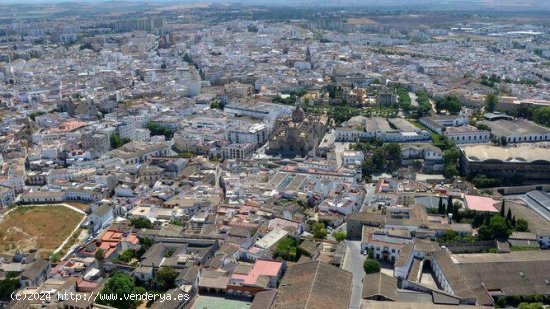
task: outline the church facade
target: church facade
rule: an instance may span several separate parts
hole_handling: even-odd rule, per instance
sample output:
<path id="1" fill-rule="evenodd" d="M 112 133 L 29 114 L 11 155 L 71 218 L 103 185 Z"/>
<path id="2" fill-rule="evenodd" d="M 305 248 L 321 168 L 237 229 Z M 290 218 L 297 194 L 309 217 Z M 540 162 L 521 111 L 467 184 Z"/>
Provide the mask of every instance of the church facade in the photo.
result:
<path id="1" fill-rule="evenodd" d="M 323 116 L 306 115 L 301 107 L 297 106 L 290 116 L 286 115 L 279 116 L 276 121 L 268 146 L 266 153 L 270 155 L 280 155 L 284 157 L 294 157 L 299 156 L 303 157 L 315 153 L 316 149 L 325 133 L 326 129 L 327 118 Z"/>

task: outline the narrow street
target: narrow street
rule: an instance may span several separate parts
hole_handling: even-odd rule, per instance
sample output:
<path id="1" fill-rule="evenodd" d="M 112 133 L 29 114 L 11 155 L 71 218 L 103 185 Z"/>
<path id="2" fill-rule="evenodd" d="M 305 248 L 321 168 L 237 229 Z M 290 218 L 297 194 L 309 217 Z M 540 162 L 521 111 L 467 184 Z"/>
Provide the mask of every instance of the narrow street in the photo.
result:
<path id="1" fill-rule="evenodd" d="M 362 288 L 363 284 L 362 282 L 364 275 L 363 263 L 366 257 L 361 254 L 360 249 L 360 241 L 356 241 L 346 240 L 347 249 L 343 264 L 343 269 L 348 271 L 353 274 L 352 288 L 352 294 L 350 302 L 350 309 L 357 309 L 361 308 Z"/>

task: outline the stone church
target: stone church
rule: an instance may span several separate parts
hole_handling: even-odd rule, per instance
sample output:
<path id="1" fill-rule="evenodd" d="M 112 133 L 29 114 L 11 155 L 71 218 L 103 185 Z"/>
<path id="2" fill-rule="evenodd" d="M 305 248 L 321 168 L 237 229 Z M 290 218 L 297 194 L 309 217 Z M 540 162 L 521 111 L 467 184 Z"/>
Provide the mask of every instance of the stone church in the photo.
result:
<path id="1" fill-rule="evenodd" d="M 276 121 L 268 146 L 266 153 L 270 155 L 280 155 L 283 157 L 294 157 L 299 156 L 304 157 L 310 154 L 315 154 L 316 149 L 325 133 L 327 120 L 326 116 L 322 116 L 306 115 L 302 108 L 298 105 L 290 116 L 286 115 L 279 116 Z"/>

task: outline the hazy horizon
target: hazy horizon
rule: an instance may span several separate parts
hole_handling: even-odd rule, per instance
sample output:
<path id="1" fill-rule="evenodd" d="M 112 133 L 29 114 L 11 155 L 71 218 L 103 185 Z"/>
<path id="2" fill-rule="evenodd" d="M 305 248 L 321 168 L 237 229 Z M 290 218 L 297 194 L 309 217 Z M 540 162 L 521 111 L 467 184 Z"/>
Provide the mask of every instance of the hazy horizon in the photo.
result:
<path id="1" fill-rule="evenodd" d="M 434 0 L 390 0 L 382 2 L 375 0 L 273 0 L 184 0 L 180 1 L 170 0 L 145 0 L 141 1 L 125 0 L 6 0 L 1 5 L 57 4 L 68 3 L 107 3 L 142 4 L 197 3 L 220 4 L 265 5 L 275 6 L 279 5 L 288 6 L 358 6 L 362 7 L 369 6 L 374 8 L 393 7 L 411 8 L 416 7 L 423 7 L 463 9 L 467 10 L 484 9 L 490 8 L 495 9 L 506 9 L 537 10 L 550 8 L 550 0 L 530 0 L 526 1 L 510 0 L 489 0 L 485 1 L 477 0 L 448 0 L 444 1 Z"/>

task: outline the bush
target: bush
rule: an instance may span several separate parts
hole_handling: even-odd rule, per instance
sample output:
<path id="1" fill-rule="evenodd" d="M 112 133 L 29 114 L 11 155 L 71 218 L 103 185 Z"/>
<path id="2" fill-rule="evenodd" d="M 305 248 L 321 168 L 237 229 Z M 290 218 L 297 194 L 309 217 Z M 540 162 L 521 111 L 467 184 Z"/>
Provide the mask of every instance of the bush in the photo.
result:
<path id="1" fill-rule="evenodd" d="M 456 115 L 460 112 L 461 108 L 461 107 L 460 103 L 457 97 L 451 96 L 445 96 L 444 98 L 440 98 L 436 100 L 436 108 L 438 112 L 442 112 L 440 111 L 444 110 L 448 111 L 451 114 Z"/>
<path id="2" fill-rule="evenodd" d="M 518 308 L 521 309 L 543 309 L 544 307 L 542 303 L 531 303 L 524 302 L 520 303 Z"/>
<path id="3" fill-rule="evenodd" d="M 298 243 L 294 238 L 287 236 L 278 243 L 274 253 L 274 258 L 280 258 L 289 261 L 297 261 L 302 253 L 297 249 Z"/>
<path id="4" fill-rule="evenodd" d="M 317 222 L 316 224 L 315 222 L 312 228 L 312 231 L 315 238 L 325 238 L 327 234 L 327 230 L 325 228 L 324 224 L 320 222 Z"/>
<path id="5" fill-rule="evenodd" d="M 128 275 L 120 273 L 115 273 L 107 282 L 104 286 L 100 293 L 106 295 L 112 294 L 116 294 L 119 296 L 113 300 L 104 300 L 100 298 L 98 302 L 99 303 L 104 305 L 108 305 L 119 308 L 128 308 L 132 309 L 137 307 L 139 305 L 140 301 L 132 299 L 127 299 L 122 295 L 139 294 L 144 294 L 146 290 L 140 287 L 136 287 L 134 280 L 134 278 Z"/>
<path id="6" fill-rule="evenodd" d="M 133 218 L 130 220 L 132 226 L 139 229 L 144 228 L 152 228 L 153 226 L 150 220 L 143 218 L 139 217 L 141 218 Z"/>
<path id="7" fill-rule="evenodd" d="M 497 299 L 495 303 L 496 307 L 501 308 L 507 307 L 506 306 L 506 301 L 504 297 L 501 297 L 497 298 Z"/>
<path id="8" fill-rule="evenodd" d="M 166 291 L 175 287 L 175 279 L 177 278 L 178 274 L 178 273 L 174 268 L 170 267 L 161 267 L 157 272 L 155 277 L 154 280 L 154 286 L 155 286 L 157 290 L 165 292 Z"/>
<path id="9" fill-rule="evenodd" d="M 363 265 L 364 269 L 366 274 L 370 274 L 380 272 L 381 267 L 379 262 L 376 260 L 371 258 L 367 258 L 369 259 L 366 259 Z"/>
<path id="10" fill-rule="evenodd" d="M 19 280 L 15 278 L 6 278 L 6 279 L 0 282 L 0 300 L 9 301 L 10 299 L 10 295 L 19 288 L 20 284 L 19 285 Z"/>
<path id="11" fill-rule="evenodd" d="M 149 123 L 147 126 L 147 127 L 150 131 L 152 136 L 164 135 L 167 140 L 169 140 L 173 137 L 174 133 L 173 131 L 167 128 L 159 126 L 159 125 L 153 123 Z"/>
<path id="12" fill-rule="evenodd" d="M 112 149 L 116 149 L 131 141 L 130 139 L 126 138 L 121 138 L 118 134 L 114 133 L 112 133 L 110 137 L 110 144 Z"/>
<path id="13" fill-rule="evenodd" d="M 492 178 L 488 178 L 486 175 L 482 174 L 478 174 L 471 180 L 472 184 L 478 188 L 484 188 L 497 187 L 503 184 L 501 179 Z"/>
<path id="14" fill-rule="evenodd" d="M 332 235 L 336 240 L 340 242 L 341 241 L 345 239 L 346 237 L 346 233 L 342 231 L 337 231 L 332 234 Z"/>
<path id="15" fill-rule="evenodd" d="M 128 249 L 124 251 L 118 256 L 117 260 L 125 264 L 130 262 L 134 256 L 135 252 L 131 249 Z"/>
<path id="16" fill-rule="evenodd" d="M 528 222 L 524 219 L 520 218 L 521 219 L 518 219 L 515 226 L 515 230 L 519 232 L 528 232 L 529 230 L 528 226 Z"/>

